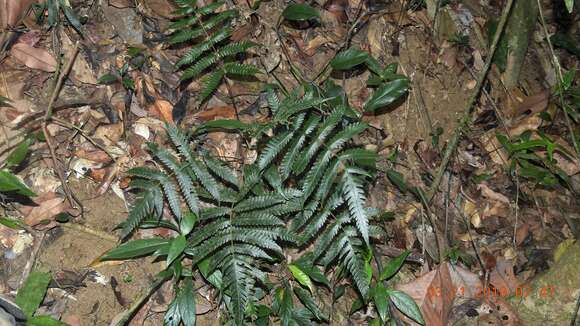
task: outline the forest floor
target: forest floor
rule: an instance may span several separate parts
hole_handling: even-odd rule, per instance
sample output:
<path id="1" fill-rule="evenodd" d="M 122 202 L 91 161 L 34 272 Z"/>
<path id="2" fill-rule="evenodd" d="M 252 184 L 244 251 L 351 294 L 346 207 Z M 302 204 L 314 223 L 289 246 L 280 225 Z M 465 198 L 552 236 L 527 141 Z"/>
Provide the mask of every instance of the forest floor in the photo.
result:
<path id="1" fill-rule="evenodd" d="M 465 112 L 489 51 L 489 24 L 500 16 L 505 1 L 447 1 L 438 12 L 437 28 L 422 1 L 331 0 L 312 4 L 321 11 L 318 23 L 282 24 L 279 36 L 275 29 L 286 2 L 279 0 L 266 1 L 253 11 L 246 2 L 237 2 L 236 38 L 259 43 L 248 60 L 265 71 L 258 79 L 230 82 L 202 104 L 197 99 L 199 80 L 180 88 L 174 64 L 185 49 L 163 43 L 175 7 L 171 0 L 69 0 L 83 27 L 77 32 L 62 15 L 53 28 L 37 21 L 31 11 L 0 58 L 0 95 L 11 102 L 0 102 L 0 163 L 5 169 L 8 155 L 39 132 L 59 74 L 67 77 L 52 106 L 53 118 L 46 128 L 52 135 L 53 153 L 44 141 L 31 141 L 26 158 L 11 169 L 38 195 L 30 199 L 2 197 L 0 218 L 21 221 L 21 228 L 0 224 L 0 293 L 12 297 L 31 270 L 50 271 L 53 278 L 40 311 L 71 325 L 110 325 L 121 314 L 165 266 L 155 258 L 102 262 L 97 258 L 120 243 L 115 227 L 125 220 L 135 196 L 127 189 L 127 170 L 152 160 L 144 145 L 147 141 L 163 143 L 165 122 L 188 129 L 221 117 L 249 121 L 265 119 L 259 108 L 263 85 L 277 81 L 291 89 L 297 86 L 289 62 L 301 72 L 306 80 L 314 80 L 340 48 L 355 47 L 367 51 L 382 64 L 398 63 L 398 72 L 410 78 L 409 93 L 394 105 L 361 118 L 372 127 L 357 141 L 379 154 L 379 172 L 367 195 L 368 205 L 390 213 L 383 226 L 388 234 L 376 244 L 380 254 L 393 258 L 408 249 L 412 253 L 392 283 L 415 298 L 428 325 L 566 325 L 575 317 L 580 293 L 580 276 L 569 266 L 579 262 L 580 248 L 574 241 L 580 234 L 580 168 L 576 156 L 553 153 L 567 180 L 547 185 L 509 166 L 514 163 L 495 136 L 500 133 L 515 139 L 525 130 L 542 131 L 569 153 L 575 153 L 554 90 L 558 77 L 552 65 L 542 25 L 537 22 L 517 87 L 506 89 L 501 64 L 493 63 L 473 111 L 473 122 L 462 136 L 435 195 L 426 208 L 407 188 L 430 189 L 450 140 Z M 129 325 L 161 325 L 173 292 L 171 284 L 164 284 L 141 308 Z M 361 112 L 370 92 L 366 82 L 370 73 L 361 69 L 350 74 L 333 73 L 329 78 L 343 87 L 352 106 Z M 347 291 L 334 308 L 334 325 L 364 325 L 377 313 L 371 308 L 353 313 L 349 310 L 356 293 Z M 240 157 L 240 138 L 228 132 L 213 132 L 205 145 L 220 157 Z M 198 325 L 219 325 L 219 303 L 209 290 L 201 289 L 197 305 Z M 556 1 L 541 1 L 548 33 L 580 31 L 578 19 L 562 26 Z M 578 46 L 575 54 L 556 46 L 555 52 L 564 72 L 579 67 Z M 122 78 L 130 80 L 131 88 L 124 82 L 103 83 L 102 77 L 119 70 L 128 62 L 132 68 Z M 162 229 L 139 230 L 137 237 L 167 236 Z M 74 55 L 74 64 L 68 73 L 65 66 Z M 64 190 L 58 172 L 62 173 L 69 191 Z M 580 72 L 576 72 L 571 85 L 578 85 Z"/>

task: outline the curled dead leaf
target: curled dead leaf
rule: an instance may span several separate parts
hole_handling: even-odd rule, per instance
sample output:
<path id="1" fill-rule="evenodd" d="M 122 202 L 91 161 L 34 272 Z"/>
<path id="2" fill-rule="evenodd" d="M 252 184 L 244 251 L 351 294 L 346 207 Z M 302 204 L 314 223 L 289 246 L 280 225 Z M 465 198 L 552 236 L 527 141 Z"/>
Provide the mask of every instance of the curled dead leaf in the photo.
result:
<path id="1" fill-rule="evenodd" d="M 32 69 L 37 69 L 42 70 L 48 72 L 52 72 L 56 71 L 57 63 L 55 59 L 47 50 L 33 47 L 27 44 L 23 43 L 17 43 L 11 48 L 10 52 L 13 57 L 24 64 L 28 67 Z"/>

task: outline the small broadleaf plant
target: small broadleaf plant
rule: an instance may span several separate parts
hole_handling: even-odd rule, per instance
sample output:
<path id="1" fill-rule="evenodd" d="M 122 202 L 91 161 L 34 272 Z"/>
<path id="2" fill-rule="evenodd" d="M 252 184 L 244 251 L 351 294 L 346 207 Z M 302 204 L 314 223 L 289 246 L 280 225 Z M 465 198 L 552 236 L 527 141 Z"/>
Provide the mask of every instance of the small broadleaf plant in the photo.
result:
<path id="1" fill-rule="evenodd" d="M 255 66 L 242 63 L 236 59 L 256 44 L 249 41 L 232 41 L 231 37 L 233 32 L 232 21 L 238 14 L 237 9 L 218 10 L 225 6 L 225 1 L 217 1 L 199 7 L 196 0 L 175 0 L 179 8 L 175 14 L 179 17 L 170 27 L 173 31 L 168 40 L 169 45 L 184 44 L 192 44 L 191 48 L 182 56 L 176 64 L 177 68 L 184 68 L 180 80 L 181 82 L 202 77 L 202 85 L 199 98 L 203 102 L 215 91 L 226 77 L 248 77 L 255 76 L 259 71 Z"/>
<path id="2" fill-rule="evenodd" d="M 267 88 L 266 96 L 271 113 L 271 121 L 261 124 L 240 125 L 233 120 L 219 120 L 201 127 L 193 136 L 167 125 L 167 132 L 172 148 L 149 143 L 149 148 L 160 168 L 140 167 L 128 171 L 133 177 L 130 186 L 137 191 L 137 196 L 120 235 L 126 240 L 137 228 L 164 227 L 174 230 L 178 234 L 171 239 L 155 238 L 128 241 L 104 255 L 101 260 L 126 259 L 149 255 L 165 257 L 167 267 L 179 287 L 166 319 L 168 325 L 190 324 L 196 315 L 187 316 L 187 300 L 193 300 L 191 277 L 200 276 L 218 291 L 222 305 L 229 314 L 226 324 L 242 325 L 250 321 L 278 318 L 284 324 L 316 324 L 325 322 L 328 317 L 311 297 L 315 292 L 315 286 L 331 286 L 323 271 L 339 269 L 351 282 L 366 303 L 370 300 L 369 248 L 373 237 L 383 234 L 382 230 L 371 223 L 377 212 L 365 206 L 365 191 L 374 174 L 376 153 L 366 150 L 353 141 L 368 128 L 352 112 L 340 87 L 328 82 L 326 87 L 304 86 L 281 99 L 274 88 Z M 250 131 L 258 141 L 256 162 L 236 169 L 195 145 L 206 133 L 219 126 L 236 127 L 246 136 Z M 303 255 L 295 261 L 287 261 L 289 249 L 297 250 Z M 282 266 L 288 271 L 286 279 L 271 271 Z M 274 303 L 271 308 L 263 304 L 262 298 L 270 294 Z"/>

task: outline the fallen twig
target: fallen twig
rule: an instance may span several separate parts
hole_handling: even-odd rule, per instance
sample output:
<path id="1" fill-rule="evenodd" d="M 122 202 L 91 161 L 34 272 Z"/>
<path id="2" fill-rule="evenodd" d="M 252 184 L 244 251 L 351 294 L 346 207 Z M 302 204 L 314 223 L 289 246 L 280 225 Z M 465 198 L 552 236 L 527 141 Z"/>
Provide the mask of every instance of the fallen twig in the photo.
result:
<path id="1" fill-rule="evenodd" d="M 42 128 L 51 156 L 55 171 L 56 171 L 59 178 L 68 201 L 71 207 L 76 207 L 75 201 L 67 185 L 63 171 L 59 168 L 56 154 L 54 146 L 52 142 L 52 137 L 47 127 L 48 122 L 51 118 L 54 103 L 58 96 L 66 78 L 71 70 L 79 51 L 79 42 L 77 42 L 74 47 L 73 51 L 65 68 L 61 73 L 54 88 L 46 110 L 42 124 Z"/>
<path id="2" fill-rule="evenodd" d="M 508 0 L 506 4 L 497 29 L 492 42 L 485 65 L 478 78 L 474 91 L 468 100 L 467 105 L 460 121 L 445 151 L 443 158 L 431 187 L 427 193 L 426 197 L 428 202 L 432 200 L 439 187 L 444 173 L 450 160 L 458 145 L 460 139 L 466 128 L 470 127 L 472 120 L 472 109 L 479 95 L 490 68 L 497 46 L 502 35 L 513 4 L 514 0 Z"/>

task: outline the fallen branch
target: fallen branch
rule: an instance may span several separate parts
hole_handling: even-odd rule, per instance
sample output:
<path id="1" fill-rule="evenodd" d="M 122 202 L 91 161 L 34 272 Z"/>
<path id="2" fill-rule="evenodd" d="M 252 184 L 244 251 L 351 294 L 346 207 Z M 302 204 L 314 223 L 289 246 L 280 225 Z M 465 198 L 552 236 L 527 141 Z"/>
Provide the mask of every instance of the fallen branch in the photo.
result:
<path id="1" fill-rule="evenodd" d="M 42 124 L 42 128 L 51 156 L 55 171 L 56 171 L 68 201 L 71 207 L 76 207 L 72 194 L 66 183 L 66 179 L 62 170 L 59 168 L 56 153 L 52 141 L 52 137 L 47 127 L 48 122 L 51 118 L 53 106 L 58 96 L 66 78 L 70 72 L 78 54 L 79 50 L 79 42 L 77 42 L 74 47 L 73 51 L 65 68 L 61 73 L 54 88 L 46 110 Z"/>
<path id="2" fill-rule="evenodd" d="M 428 202 L 431 202 L 440 185 L 442 178 L 451 158 L 457 147 L 460 139 L 464 132 L 472 123 L 472 113 L 473 107 L 481 91 L 483 84 L 487 77 L 497 46 L 505 28 L 514 0 L 508 0 L 492 42 L 485 65 L 478 78 L 474 91 L 468 100 L 467 105 L 458 126 L 457 126 L 451 139 L 445 151 L 444 156 L 438 170 L 431 187 L 427 193 L 426 197 Z"/>

